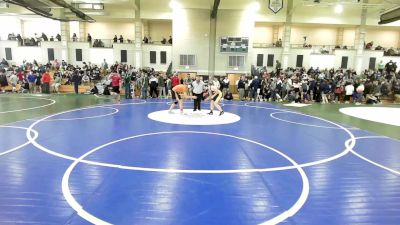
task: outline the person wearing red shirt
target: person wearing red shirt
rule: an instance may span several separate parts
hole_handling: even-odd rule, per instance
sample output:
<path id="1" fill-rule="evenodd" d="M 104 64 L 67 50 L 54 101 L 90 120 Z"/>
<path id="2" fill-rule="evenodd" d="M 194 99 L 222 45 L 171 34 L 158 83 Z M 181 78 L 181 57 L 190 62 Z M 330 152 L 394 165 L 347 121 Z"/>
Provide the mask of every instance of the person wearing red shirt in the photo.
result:
<path id="1" fill-rule="evenodd" d="M 25 79 L 24 72 L 21 70 L 23 69 L 19 70 L 19 72 L 17 74 L 18 80 L 21 82 Z"/>
<path id="2" fill-rule="evenodd" d="M 46 71 L 42 76 L 42 93 L 44 93 L 49 94 L 50 92 L 50 84 L 51 78 L 49 72 L 50 71 Z"/>
<path id="3" fill-rule="evenodd" d="M 180 84 L 180 80 L 178 76 L 176 74 L 173 74 L 172 78 L 171 76 L 171 80 L 172 88 Z"/>
<path id="4" fill-rule="evenodd" d="M 121 78 L 120 74 L 115 71 L 111 74 L 111 79 L 112 89 L 111 94 L 116 96 L 116 100 L 119 104 L 120 102 L 120 92 Z"/>

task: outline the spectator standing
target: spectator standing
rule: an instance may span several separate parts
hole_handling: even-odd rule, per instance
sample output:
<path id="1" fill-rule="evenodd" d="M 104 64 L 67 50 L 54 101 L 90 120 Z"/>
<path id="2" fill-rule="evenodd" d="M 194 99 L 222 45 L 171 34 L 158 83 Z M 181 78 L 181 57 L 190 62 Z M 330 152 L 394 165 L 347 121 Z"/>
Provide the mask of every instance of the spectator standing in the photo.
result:
<path id="1" fill-rule="evenodd" d="M 149 85 L 149 79 L 147 74 L 145 73 L 143 78 L 142 81 L 142 90 L 141 88 L 142 94 L 142 98 L 145 99 L 147 98 L 148 89 Z"/>
<path id="2" fill-rule="evenodd" d="M 129 73 L 123 73 L 123 85 L 125 88 L 125 99 L 132 99 L 131 88 L 131 74 Z"/>
<path id="3" fill-rule="evenodd" d="M 171 79 L 172 84 L 172 88 L 175 87 L 175 86 L 180 84 L 180 80 L 176 73 L 174 73 Z"/>
<path id="4" fill-rule="evenodd" d="M 237 86 L 239 94 L 239 99 L 240 101 L 244 101 L 245 85 L 244 78 L 245 77 L 241 76 L 239 81 L 238 82 L 238 86 Z"/>
<path id="5" fill-rule="evenodd" d="M 27 78 L 29 85 L 29 93 L 34 93 L 34 92 L 36 88 L 36 80 L 37 78 L 36 74 L 31 71 L 30 71 L 27 77 Z"/>
<path id="6" fill-rule="evenodd" d="M 41 93 L 42 91 L 42 75 L 39 71 L 37 74 L 39 75 L 37 75 L 36 84 L 36 93 Z"/>
<path id="7" fill-rule="evenodd" d="M 111 95 L 115 95 L 115 100 L 116 98 L 117 103 L 120 103 L 120 94 L 121 78 L 120 74 L 118 74 L 115 70 L 111 75 L 111 81 L 112 79 L 111 85 L 112 83 L 112 88 Z"/>
<path id="8" fill-rule="evenodd" d="M 224 97 L 226 93 L 229 89 L 229 80 L 227 76 L 226 76 L 222 82 L 222 89 L 223 95 Z"/>
<path id="9" fill-rule="evenodd" d="M 90 44 L 90 46 L 92 42 L 92 38 L 90 34 L 90 33 L 88 33 L 87 38 L 87 40 Z"/>
<path id="10" fill-rule="evenodd" d="M 158 77 L 158 93 L 160 98 L 164 98 L 166 97 L 165 88 L 165 79 L 163 74 L 160 74 Z"/>
<path id="11" fill-rule="evenodd" d="M 74 89 L 76 95 L 77 94 L 79 93 L 79 86 L 80 78 L 78 74 L 78 72 L 79 71 L 75 70 L 72 76 L 71 81 L 74 85 Z"/>
<path id="12" fill-rule="evenodd" d="M 350 99 L 353 94 L 354 90 L 354 88 L 353 84 L 349 83 L 347 83 L 345 87 L 345 103 L 349 103 Z"/>
<path id="13" fill-rule="evenodd" d="M 43 89 L 42 92 L 46 94 L 50 94 L 50 84 L 51 78 L 49 72 L 50 71 L 46 71 L 43 75 L 42 80 L 43 85 Z"/>
<path id="14" fill-rule="evenodd" d="M 150 98 L 153 98 L 158 97 L 157 89 L 158 85 L 158 81 L 157 77 L 156 77 L 153 75 L 151 75 L 151 77 L 149 81 L 150 81 Z"/>
<path id="15" fill-rule="evenodd" d="M 172 36 L 169 36 L 169 38 L 168 43 L 172 45 L 173 41 L 172 40 Z"/>
<path id="16" fill-rule="evenodd" d="M 13 93 L 17 92 L 17 87 L 18 79 L 17 75 L 13 72 L 10 77 L 9 79 L 9 83 L 10 83 L 12 87 L 12 91 Z"/>

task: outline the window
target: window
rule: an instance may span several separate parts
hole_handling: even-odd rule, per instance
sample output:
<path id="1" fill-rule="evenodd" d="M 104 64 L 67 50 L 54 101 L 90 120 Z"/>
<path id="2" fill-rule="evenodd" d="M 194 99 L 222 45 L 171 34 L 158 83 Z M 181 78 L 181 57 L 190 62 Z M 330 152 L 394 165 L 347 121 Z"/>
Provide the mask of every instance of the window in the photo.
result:
<path id="1" fill-rule="evenodd" d="M 348 61 L 348 56 L 343 56 L 342 58 L 341 65 L 342 70 L 343 69 L 347 69 Z"/>
<path id="2" fill-rule="evenodd" d="M 297 55 L 296 66 L 297 67 L 303 67 L 303 55 Z"/>
<path id="3" fill-rule="evenodd" d="M 228 66 L 231 67 L 240 67 L 244 66 L 245 61 L 245 57 L 243 56 L 229 56 L 228 59 Z"/>
<path id="4" fill-rule="evenodd" d="M 76 49 L 76 60 L 77 62 L 81 62 L 82 60 L 82 49 Z"/>
<path id="5" fill-rule="evenodd" d="M 273 67 L 274 61 L 274 55 L 272 54 L 268 54 L 267 65 L 267 67 Z"/>
<path id="6" fill-rule="evenodd" d="M 121 50 L 121 63 L 127 63 L 127 50 Z"/>
<path id="7" fill-rule="evenodd" d="M 167 58 L 166 53 L 166 51 L 161 51 L 160 54 L 160 63 L 162 64 L 166 64 L 167 59 L 165 58 Z"/>
<path id="8" fill-rule="evenodd" d="M 156 64 L 156 51 L 150 51 L 150 64 Z"/>
<path id="9" fill-rule="evenodd" d="M 263 61 L 264 55 L 262 54 L 257 54 L 257 65 L 256 63 L 257 67 L 262 67 L 263 65 Z"/>
<path id="10" fill-rule="evenodd" d="M 48 48 L 48 59 L 49 61 L 53 61 L 55 59 L 54 54 L 54 48 Z"/>
<path id="11" fill-rule="evenodd" d="M 11 48 L 5 48 L 6 58 L 6 60 L 12 60 L 12 53 Z"/>
<path id="12" fill-rule="evenodd" d="M 196 65 L 196 59 L 195 55 L 180 55 L 180 65 L 183 66 L 192 66 Z"/>
<path id="13" fill-rule="evenodd" d="M 369 69 L 374 70 L 376 65 L 376 57 L 370 57 L 369 64 Z"/>

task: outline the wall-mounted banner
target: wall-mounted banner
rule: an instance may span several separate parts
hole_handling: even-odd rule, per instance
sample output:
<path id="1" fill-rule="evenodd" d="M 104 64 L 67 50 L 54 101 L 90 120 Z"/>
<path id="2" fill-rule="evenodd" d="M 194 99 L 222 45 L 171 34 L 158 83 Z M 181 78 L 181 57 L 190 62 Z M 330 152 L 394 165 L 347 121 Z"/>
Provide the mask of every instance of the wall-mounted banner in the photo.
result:
<path id="1" fill-rule="evenodd" d="M 269 0 L 268 8 L 276 14 L 277 13 L 283 8 L 283 0 Z"/>

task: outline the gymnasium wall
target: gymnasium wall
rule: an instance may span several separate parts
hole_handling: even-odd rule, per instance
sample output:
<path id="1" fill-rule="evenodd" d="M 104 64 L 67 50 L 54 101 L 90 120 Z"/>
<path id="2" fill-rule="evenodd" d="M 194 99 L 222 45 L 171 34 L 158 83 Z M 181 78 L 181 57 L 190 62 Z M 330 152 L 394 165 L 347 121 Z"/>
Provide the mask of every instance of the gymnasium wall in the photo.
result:
<path id="1" fill-rule="evenodd" d="M 253 53 L 252 54 L 254 37 L 253 36 L 255 24 L 255 12 L 250 10 L 244 9 L 246 10 L 218 10 L 218 18 L 216 26 L 216 32 L 217 46 L 215 50 L 215 75 L 226 75 L 226 73 L 249 73 L 251 68 Z M 249 47 L 248 54 L 234 53 L 220 53 L 219 42 L 220 38 L 225 36 L 242 37 L 249 37 Z M 245 55 L 245 63 L 243 67 L 236 68 L 228 67 L 228 59 L 229 55 Z"/>
<path id="2" fill-rule="evenodd" d="M 254 43 L 272 44 L 273 42 L 273 29 L 272 25 L 267 26 L 269 25 L 258 23 L 256 23 L 253 36 L 254 38 Z"/>
<path id="3" fill-rule="evenodd" d="M 35 32 L 39 35 L 41 35 L 43 31 L 47 36 L 50 39 L 51 36 L 56 37 L 56 35 L 61 33 L 60 24 L 60 22 L 58 21 L 45 18 L 31 18 L 28 20 L 21 20 L 21 25 L 23 30 L 23 34 L 20 34 L 24 37 L 35 37 Z"/>
<path id="4" fill-rule="evenodd" d="M 209 54 L 209 43 L 210 21 L 210 10 L 196 9 L 176 9 L 173 13 L 173 22 L 172 26 L 174 43 L 172 49 L 173 55 L 172 53 L 173 69 L 179 72 L 196 72 L 202 74 L 208 74 Z M 192 54 L 196 55 L 196 65 L 188 67 L 183 66 L 179 66 L 180 54 Z"/>
<path id="5" fill-rule="evenodd" d="M 161 41 L 164 36 L 168 41 L 170 35 L 171 37 L 172 35 L 172 21 L 164 20 L 166 21 L 149 21 L 148 23 L 149 31 L 149 35 L 152 39 L 154 41 Z"/>
<path id="6" fill-rule="evenodd" d="M 12 16 L 0 16 L 0 40 L 7 40 L 9 32 L 10 33 L 14 33 L 15 35 L 20 34 L 21 34 L 21 21 L 18 17 Z"/>
<path id="7" fill-rule="evenodd" d="M 387 29 L 384 28 L 380 29 L 367 29 L 366 31 L 366 35 L 365 42 L 367 43 L 371 41 L 373 41 L 375 47 L 379 45 L 383 47 L 400 47 L 399 45 L 400 35 L 400 29 Z"/>
<path id="8" fill-rule="evenodd" d="M 135 45 L 122 43 L 117 43 L 113 44 L 113 53 L 114 57 L 113 62 L 117 61 L 120 62 L 121 62 L 121 50 L 126 50 L 127 52 L 127 64 L 130 65 L 135 65 Z"/>
<path id="9" fill-rule="evenodd" d="M 143 52 L 142 59 L 142 65 L 153 68 L 156 70 L 162 71 L 166 71 L 172 59 L 172 46 L 160 45 L 142 45 L 142 54 Z M 152 51 L 156 52 L 156 63 L 150 63 L 150 51 Z M 162 64 L 161 61 L 161 51 L 165 51 L 166 53 L 166 63 Z"/>
<path id="10" fill-rule="evenodd" d="M 344 29 L 343 38 L 343 46 L 354 46 L 355 44 L 355 29 L 353 28 L 346 28 Z"/>
<path id="11" fill-rule="evenodd" d="M 115 34 L 119 37 L 121 34 L 125 40 L 129 39 L 131 40 L 135 40 L 135 27 L 134 22 L 97 22 L 95 23 L 86 23 L 86 32 L 91 34 L 92 38 L 95 39 L 113 39 Z"/>
<path id="12" fill-rule="evenodd" d="M 304 42 L 304 36 L 307 36 L 307 44 L 318 45 L 336 45 L 337 33 L 337 28 L 335 27 L 328 27 L 324 28 L 318 27 L 296 26 L 292 26 L 291 33 L 291 38 L 290 40 L 291 44 L 303 44 Z"/>

